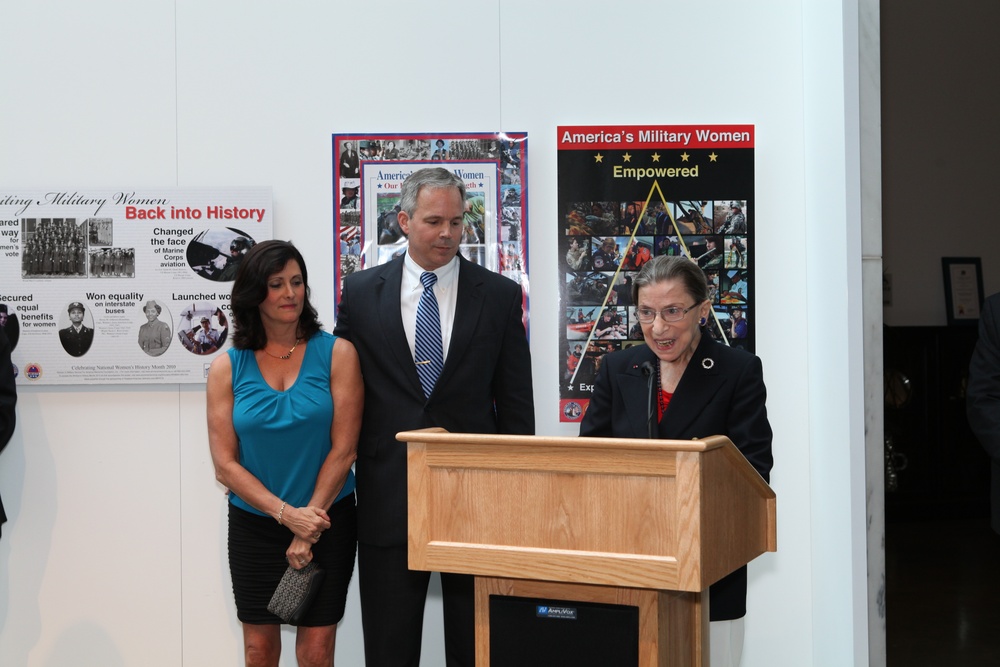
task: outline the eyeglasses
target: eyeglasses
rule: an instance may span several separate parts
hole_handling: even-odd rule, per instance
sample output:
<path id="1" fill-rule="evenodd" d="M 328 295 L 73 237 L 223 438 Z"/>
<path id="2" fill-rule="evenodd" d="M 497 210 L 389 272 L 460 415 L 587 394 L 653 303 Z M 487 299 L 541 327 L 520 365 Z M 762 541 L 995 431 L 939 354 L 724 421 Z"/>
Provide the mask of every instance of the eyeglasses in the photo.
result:
<path id="1" fill-rule="evenodd" d="M 682 320 L 688 312 L 695 308 L 700 304 L 696 304 L 687 308 L 683 308 L 676 306 L 666 307 L 659 311 L 649 308 L 637 308 L 637 319 L 644 324 L 649 324 L 653 322 L 658 314 L 664 322 L 676 322 Z"/>

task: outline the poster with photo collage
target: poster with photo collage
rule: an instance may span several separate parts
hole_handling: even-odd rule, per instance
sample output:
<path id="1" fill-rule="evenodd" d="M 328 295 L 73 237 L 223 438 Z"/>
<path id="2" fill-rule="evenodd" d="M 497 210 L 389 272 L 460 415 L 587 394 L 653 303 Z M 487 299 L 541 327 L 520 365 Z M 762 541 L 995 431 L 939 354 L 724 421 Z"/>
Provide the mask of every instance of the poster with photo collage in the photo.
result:
<path id="1" fill-rule="evenodd" d="M 574 422 L 582 420 L 603 355 L 627 346 L 645 344 L 633 303 L 632 284 L 640 268 L 657 255 L 685 256 L 705 270 L 713 312 L 703 331 L 721 343 L 754 351 L 754 125 L 652 125 L 648 126 L 564 126 L 558 128 L 558 170 L 560 298 L 560 422 Z"/>
<path id="2" fill-rule="evenodd" d="M 466 188 L 464 229 L 459 252 L 465 259 L 480 264 L 517 282 L 525 295 L 524 311 L 526 327 L 528 318 L 527 227 L 527 134 L 492 132 L 488 133 L 364 134 L 333 134 L 334 214 L 337 301 L 345 275 L 384 263 L 406 252 L 407 241 L 398 224 L 400 186 L 409 174 L 426 167 L 444 167 L 462 178 Z"/>

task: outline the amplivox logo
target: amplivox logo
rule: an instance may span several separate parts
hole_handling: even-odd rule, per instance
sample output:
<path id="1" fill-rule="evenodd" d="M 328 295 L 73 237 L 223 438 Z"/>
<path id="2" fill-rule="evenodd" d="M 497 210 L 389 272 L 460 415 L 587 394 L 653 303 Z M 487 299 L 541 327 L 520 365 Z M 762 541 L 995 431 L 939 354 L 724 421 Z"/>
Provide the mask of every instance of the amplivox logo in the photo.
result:
<path id="1" fill-rule="evenodd" d="M 543 618 L 577 620 L 577 609 L 570 607 L 554 607 L 543 605 L 536 605 L 536 617 Z"/>

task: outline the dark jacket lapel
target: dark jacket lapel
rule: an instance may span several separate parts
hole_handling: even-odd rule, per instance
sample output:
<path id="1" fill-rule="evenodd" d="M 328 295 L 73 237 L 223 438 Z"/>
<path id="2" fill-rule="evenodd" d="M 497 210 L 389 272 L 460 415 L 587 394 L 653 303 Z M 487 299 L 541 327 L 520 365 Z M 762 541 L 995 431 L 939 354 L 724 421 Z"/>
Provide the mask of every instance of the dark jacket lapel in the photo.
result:
<path id="1" fill-rule="evenodd" d="M 662 432 L 669 433 L 671 438 L 686 438 L 686 433 L 702 412 L 704 407 L 711 401 L 726 381 L 723 370 L 711 353 L 719 344 L 703 333 L 700 342 L 681 379 L 664 416 L 664 427 Z"/>
<path id="2" fill-rule="evenodd" d="M 375 289 L 375 304 L 381 328 L 386 340 L 386 352 L 393 356 L 396 366 L 418 393 L 422 395 L 422 391 L 403 325 L 400 307 L 403 258 L 398 258 L 387 264 Z"/>
<path id="3" fill-rule="evenodd" d="M 457 279 L 456 308 L 447 359 L 437 382 L 446 383 L 462 362 L 462 351 L 466 350 L 471 344 L 474 333 L 479 322 L 485 298 L 483 281 L 476 276 L 471 264 L 459 255 L 459 263 Z"/>

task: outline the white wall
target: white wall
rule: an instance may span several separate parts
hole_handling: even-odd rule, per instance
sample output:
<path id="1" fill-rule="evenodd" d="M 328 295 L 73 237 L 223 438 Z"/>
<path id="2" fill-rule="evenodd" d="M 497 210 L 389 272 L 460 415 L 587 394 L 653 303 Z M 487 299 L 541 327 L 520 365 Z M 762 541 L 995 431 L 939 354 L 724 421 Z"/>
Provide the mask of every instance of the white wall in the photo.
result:
<path id="1" fill-rule="evenodd" d="M 575 434 L 576 428 L 558 422 L 555 128 L 560 123 L 754 123 L 757 127 L 756 170 L 759 356 L 764 360 L 776 463 L 772 478 L 778 497 L 778 551 L 752 563 L 744 666 L 859 665 L 867 653 L 864 577 L 864 485 L 857 489 L 858 458 L 864 451 L 858 368 L 843 361 L 860 346 L 860 270 L 857 243 L 856 132 L 849 107 L 858 83 L 844 74 L 857 28 L 850 19 L 852 3 L 797 0 L 684 2 L 624 0 L 613 5 L 595 0 L 341 3 L 165 0 L 18 3 L 0 0 L 0 186 L 271 185 L 275 196 L 275 234 L 305 247 L 316 305 L 328 327 L 333 325 L 330 135 L 335 132 L 516 130 L 529 132 L 532 341 L 538 432 L 547 435 Z M 168 386 L 23 389 L 16 436 L 0 457 L 0 487 L 11 518 L 0 541 L 0 665 L 233 665 L 241 651 L 225 557 L 225 500 L 211 473 L 201 388 Z M 357 589 L 354 585 L 338 638 L 338 664 L 362 664 Z M 437 599 L 428 610 L 424 665 L 443 664 Z M 829 317 L 822 303 L 844 308 L 844 317 Z M 295 664 L 289 649 L 282 664 Z"/>

